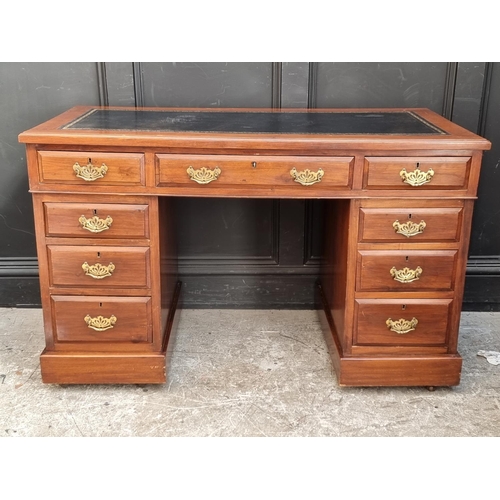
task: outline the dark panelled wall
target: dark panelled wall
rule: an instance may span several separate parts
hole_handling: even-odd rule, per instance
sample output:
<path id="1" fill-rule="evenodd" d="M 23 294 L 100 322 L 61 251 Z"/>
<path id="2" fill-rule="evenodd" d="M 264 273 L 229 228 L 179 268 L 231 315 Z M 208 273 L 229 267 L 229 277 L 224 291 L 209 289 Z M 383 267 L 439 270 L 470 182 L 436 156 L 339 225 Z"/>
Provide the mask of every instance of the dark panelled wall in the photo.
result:
<path id="1" fill-rule="evenodd" d="M 97 63 L 10 63 L 0 62 L 0 251 L 0 306 L 31 306 L 40 304 L 32 203 L 28 188 L 25 149 L 17 140 L 18 133 L 52 117 L 70 107 L 79 104 L 99 105 L 99 92 Z"/>
<path id="2" fill-rule="evenodd" d="M 0 63 L 0 173 L 0 306 L 39 306 L 39 297 L 31 199 L 28 190 L 24 146 L 16 142 L 19 133 L 75 105 L 242 107 L 427 107 L 492 140 L 493 149 L 486 153 L 474 218 L 464 308 L 476 310 L 500 310 L 500 205 L 499 197 L 500 131 L 500 63 L 393 62 L 375 63 L 258 63 L 206 63 Z M 184 285 L 184 307 L 314 307 L 313 285 L 317 277 L 322 245 L 322 201 L 233 199 L 183 199 L 176 199 L 175 207 L 179 230 L 180 269 Z"/>

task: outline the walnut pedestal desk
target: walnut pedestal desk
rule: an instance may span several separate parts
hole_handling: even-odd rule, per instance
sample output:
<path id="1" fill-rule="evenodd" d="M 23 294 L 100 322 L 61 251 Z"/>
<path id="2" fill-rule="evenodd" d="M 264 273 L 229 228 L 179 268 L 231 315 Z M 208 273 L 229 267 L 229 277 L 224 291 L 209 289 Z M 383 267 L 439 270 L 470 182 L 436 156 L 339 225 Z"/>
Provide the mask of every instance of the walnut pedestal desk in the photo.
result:
<path id="1" fill-rule="evenodd" d="M 20 141 L 26 143 L 30 188 L 33 195 L 46 347 L 41 356 L 42 379 L 47 383 L 163 383 L 166 379 L 166 349 L 175 327 L 176 310 L 182 284 L 178 281 L 174 221 L 170 201 L 176 196 L 326 199 L 325 250 L 318 290 L 323 306 L 321 314 L 339 385 L 351 386 L 450 386 L 459 384 L 462 363 L 457 344 L 473 205 L 476 194 L 483 150 L 490 149 L 490 142 L 425 109 L 376 109 L 313 110 L 120 108 L 76 107 L 20 135 Z"/>

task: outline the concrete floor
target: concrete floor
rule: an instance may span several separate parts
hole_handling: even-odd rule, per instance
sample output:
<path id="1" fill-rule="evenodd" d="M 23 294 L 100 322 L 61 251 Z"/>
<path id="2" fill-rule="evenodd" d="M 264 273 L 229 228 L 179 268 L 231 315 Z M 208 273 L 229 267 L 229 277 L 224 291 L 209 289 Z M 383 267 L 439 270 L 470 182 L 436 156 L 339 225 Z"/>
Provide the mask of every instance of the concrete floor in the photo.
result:
<path id="1" fill-rule="evenodd" d="M 345 436 L 500 436 L 500 367 L 489 364 L 485 358 L 476 355 L 479 350 L 500 351 L 500 313 L 462 313 L 460 352 L 464 359 L 461 385 L 453 388 L 439 388 L 433 393 L 424 388 L 338 388 L 315 311 L 278 311 L 182 310 L 166 385 L 156 386 L 63 386 L 42 384 L 39 369 L 39 355 L 43 347 L 41 309 L 0 309 L 0 435 L 5 436 Z"/>

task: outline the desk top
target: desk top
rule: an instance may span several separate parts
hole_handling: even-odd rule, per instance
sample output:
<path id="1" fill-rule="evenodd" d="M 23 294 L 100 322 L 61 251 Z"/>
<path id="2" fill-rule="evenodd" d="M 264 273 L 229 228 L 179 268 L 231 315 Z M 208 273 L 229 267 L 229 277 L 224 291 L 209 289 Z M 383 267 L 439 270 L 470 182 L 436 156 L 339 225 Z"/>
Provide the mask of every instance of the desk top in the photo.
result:
<path id="1" fill-rule="evenodd" d="M 235 111 L 184 111 L 180 109 L 175 111 L 131 109 L 124 110 L 114 109 L 94 109 L 81 116 L 61 128 L 65 129 L 106 130 L 172 132 L 238 133 L 283 134 L 354 134 L 393 134 L 447 134 L 411 111 L 361 112 L 284 112 L 262 111 L 245 112 Z"/>
<path id="2" fill-rule="evenodd" d="M 336 147 L 384 149 L 399 149 L 411 147 L 422 149 L 462 148 L 467 149 L 489 149 L 491 143 L 427 109 L 284 109 L 276 110 L 268 109 L 218 108 L 202 109 L 180 108 L 127 108 L 78 106 L 20 135 L 19 140 L 24 143 L 138 146 L 155 147 L 241 148 L 274 149 L 287 148 Z"/>

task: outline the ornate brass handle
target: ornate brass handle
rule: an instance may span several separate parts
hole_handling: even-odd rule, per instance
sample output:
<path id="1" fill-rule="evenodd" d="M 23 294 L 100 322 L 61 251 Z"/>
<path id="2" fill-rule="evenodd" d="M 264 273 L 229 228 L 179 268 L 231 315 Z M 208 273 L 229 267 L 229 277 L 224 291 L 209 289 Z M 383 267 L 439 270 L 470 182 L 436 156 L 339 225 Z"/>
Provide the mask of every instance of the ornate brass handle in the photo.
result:
<path id="1" fill-rule="evenodd" d="M 88 328 L 98 331 L 104 331 L 113 328 L 113 325 L 116 323 L 117 319 L 113 314 L 108 319 L 102 316 L 98 316 L 93 318 L 88 314 L 84 319 L 88 326 Z"/>
<path id="2" fill-rule="evenodd" d="M 418 280 L 423 271 L 421 267 L 418 266 L 414 271 L 406 267 L 401 270 L 397 270 L 394 266 L 390 271 L 390 273 L 394 280 L 403 283 L 409 283 Z"/>
<path id="3" fill-rule="evenodd" d="M 404 167 L 400 172 L 400 175 L 403 182 L 408 184 L 414 187 L 420 186 L 431 181 L 434 175 L 434 171 L 430 168 L 427 172 L 422 171 L 418 167 L 413 171 L 408 173 Z"/>
<path id="4" fill-rule="evenodd" d="M 390 318 L 387 319 L 386 324 L 389 330 L 393 331 L 398 334 L 405 334 L 411 331 L 415 330 L 418 323 L 418 320 L 414 317 L 410 320 L 401 319 L 394 321 Z"/>
<path id="5" fill-rule="evenodd" d="M 289 173 L 294 180 L 294 181 L 306 186 L 308 186 L 320 182 L 324 174 L 324 172 L 320 167 L 316 173 L 308 169 L 298 172 L 294 166 Z"/>
<path id="6" fill-rule="evenodd" d="M 216 167 L 212 170 L 206 167 L 203 167 L 200 169 L 195 170 L 192 166 L 189 166 L 187 170 L 188 176 L 189 174 L 190 179 L 200 184 L 207 184 L 218 179 L 218 178 L 221 173 L 221 169 L 218 167 Z"/>
<path id="7" fill-rule="evenodd" d="M 93 216 L 92 218 L 88 219 L 83 215 L 78 219 L 83 228 L 93 233 L 98 233 L 107 230 L 112 225 L 113 219 L 109 216 L 106 217 L 106 219 L 101 219 L 97 216 Z"/>
<path id="8" fill-rule="evenodd" d="M 401 223 L 397 220 L 393 223 L 393 227 L 396 233 L 401 234 L 409 238 L 416 235 L 423 233 L 424 229 L 425 229 L 426 225 L 425 221 L 421 220 L 418 224 L 411 221 L 407 221 L 406 223 Z"/>
<path id="9" fill-rule="evenodd" d="M 111 263 L 107 266 L 101 265 L 99 262 L 93 265 L 89 265 L 86 261 L 82 265 L 82 269 L 84 270 L 86 275 L 90 276 L 95 279 L 102 279 L 111 276 L 115 268 L 115 264 Z"/>
<path id="10" fill-rule="evenodd" d="M 73 165 L 73 169 L 76 174 L 76 176 L 86 181 L 94 181 L 100 178 L 104 177 L 108 170 L 108 166 L 103 163 L 100 167 L 95 166 L 89 161 L 86 165 L 82 166 L 77 162 Z"/>

